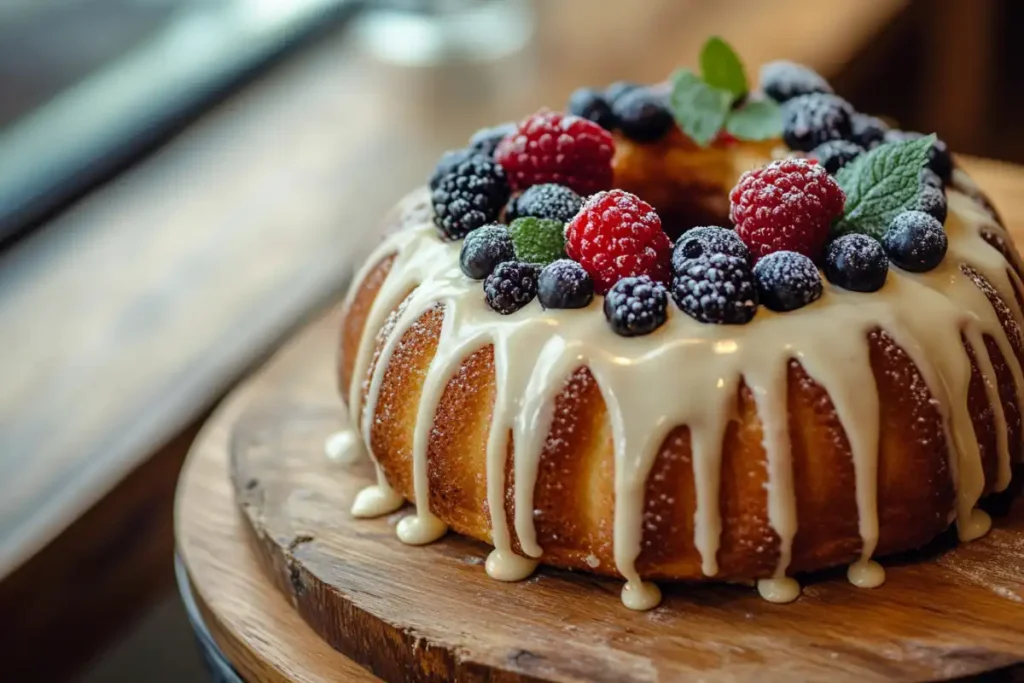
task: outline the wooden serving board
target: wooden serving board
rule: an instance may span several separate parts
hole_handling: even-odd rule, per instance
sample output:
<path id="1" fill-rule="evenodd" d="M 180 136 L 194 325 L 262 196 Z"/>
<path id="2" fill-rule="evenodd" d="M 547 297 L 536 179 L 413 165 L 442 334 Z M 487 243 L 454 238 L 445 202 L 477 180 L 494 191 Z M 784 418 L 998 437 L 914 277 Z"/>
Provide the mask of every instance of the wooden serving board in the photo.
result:
<path id="1" fill-rule="evenodd" d="M 344 426 L 332 368 L 338 320 L 337 310 L 312 327 L 256 377 L 244 391 L 245 406 L 232 412 L 229 424 L 231 475 L 252 545 L 276 585 L 323 639 L 385 680 L 726 681 L 752 679 L 856 681 L 893 680 L 940 680 L 1001 669 L 1000 676 L 1024 676 L 1024 499 L 998 518 L 990 536 L 959 548 L 947 537 L 925 552 L 887 562 L 888 580 L 883 587 L 869 591 L 850 586 L 842 571 L 807 578 L 803 597 L 789 605 L 768 604 L 749 586 L 666 586 L 664 604 L 649 613 L 630 612 L 619 601 L 620 582 L 543 568 L 525 583 L 505 584 L 488 578 L 482 566 L 489 547 L 451 534 L 429 547 L 408 547 L 397 540 L 393 526 L 405 511 L 379 520 L 354 520 L 347 511 L 358 489 L 372 481 L 368 462 L 346 467 L 323 456 L 324 438 Z"/>

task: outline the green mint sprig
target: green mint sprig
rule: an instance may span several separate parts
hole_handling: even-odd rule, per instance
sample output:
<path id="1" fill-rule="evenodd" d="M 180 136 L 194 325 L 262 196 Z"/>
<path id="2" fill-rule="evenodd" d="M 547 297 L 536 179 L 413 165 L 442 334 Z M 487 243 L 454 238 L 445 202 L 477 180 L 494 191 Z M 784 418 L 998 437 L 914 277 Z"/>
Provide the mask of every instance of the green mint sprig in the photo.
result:
<path id="1" fill-rule="evenodd" d="M 735 104 L 744 100 L 749 92 L 749 81 L 737 53 L 720 37 L 714 36 L 705 43 L 699 57 L 701 76 L 687 69 L 679 69 L 672 77 L 671 109 L 680 128 L 701 147 L 707 146 L 724 127 L 734 137 L 745 140 L 763 140 L 779 137 L 782 132 L 781 112 L 778 105 L 770 99 L 744 101 L 738 108 Z"/>
<path id="2" fill-rule="evenodd" d="M 880 239 L 896 215 L 917 206 L 921 189 L 920 175 L 928 161 L 929 151 L 936 138 L 934 134 L 913 140 L 883 144 L 861 155 L 838 171 L 835 179 L 846 195 L 844 214 L 832 229 L 836 235 L 858 232 Z"/>

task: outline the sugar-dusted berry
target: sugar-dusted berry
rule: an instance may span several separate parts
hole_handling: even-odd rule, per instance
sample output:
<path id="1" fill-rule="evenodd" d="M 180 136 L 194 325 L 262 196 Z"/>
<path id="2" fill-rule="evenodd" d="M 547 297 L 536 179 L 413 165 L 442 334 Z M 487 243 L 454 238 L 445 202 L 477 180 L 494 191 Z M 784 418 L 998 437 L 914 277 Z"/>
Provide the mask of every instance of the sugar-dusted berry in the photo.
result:
<path id="1" fill-rule="evenodd" d="M 944 258 L 948 245 L 947 238 L 941 223 L 933 217 L 921 211 L 907 211 L 896 215 L 882 239 L 882 244 L 891 262 L 903 270 L 914 272 L 923 272 L 931 270 L 938 266 Z"/>
<path id="2" fill-rule="evenodd" d="M 567 223 L 577 214 L 583 204 L 583 199 L 570 188 L 562 185 L 548 183 L 530 187 L 510 201 L 506 209 L 506 219 L 510 222 L 518 218 L 529 216 L 554 220 Z"/>
<path id="3" fill-rule="evenodd" d="M 469 149 L 492 158 L 496 148 L 503 139 L 517 130 L 517 126 L 515 122 L 507 122 L 496 126 L 482 129 L 475 132 L 471 137 L 469 143 Z"/>
<path id="4" fill-rule="evenodd" d="M 667 319 L 668 296 L 664 286 L 648 277 L 643 275 L 634 277 L 626 277 L 619 280 L 606 295 L 604 302 L 604 313 L 612 328 L 618 334 L 624 336 L 637 336 L 649 334 L 662 325 Z"/>
<path id="5" fill-rule="evenodd" d="M 782 104 L 783 130 L 783 139 L 792 150 L 809 152 L 819 145 L 830 140 L 847 139 L 851 136 L 851 119 L 855 111 L 847 101 L 835 95 L 819 93 L 796 96 Z"/>
<path id="6" fill-rule="evenodd" d="M 745 324 L 753 318 L 757 309 L 757 293 L 752 273 L 746 259 L 721 252 L 712 254 L 704 253 L 697 257 L 679 262 L 672 279 L 671 294 L 678 307 L 696 320 L 706 323 L 729 324 Z"/>
<path id="7" fill-rule="evenodd" d="M 813 260 L 818 258 L 829 235 L 832 222 L 843 214 L 845 195 L 833 178 L 818 164 L 811 160 L 792 158 L 772 162 L 764 167 L 744 173 L 730 194 L 730 216 L 736 227 L 737 232 L 750 249 L 755 260 L 775 251 L 793 251 L 804 254 Z"/>
<path id="8" fill-rule="evenodd" d="M 538 298 L 543 307 L 549 309 L 572 309 L 583 308 L 590 304 L 594 295 L 594 284 L 589 275 L 580 264 L 569 259 L 560 259 L 549 264 L 543 268 L 538 279 Z"/>
<path id="9" fill-rule="evenodd" d="M 646 275 L 657 281 L 664 282 L 668 281 L 671 244 L 653 207 L 632 194 L 620 189 L 595 194 L 586 201 L 580 211 L 566 227 L 566 250 L 570 258 L 580 263 L 593 278 L 597 294 L 604 294 L 619 280 L 625 277 Z"/>
<path id="10" fill-rule="evenodd" d="M 762 65 L 760 72 L 760 80 L 761 86 L 766 95 L 780 103 L 787 101 L 797 96 L 815 93 L 826 93 L 831 94 L 833 90 L 826 80 L 816 72 L 808 67 L 787 60 L 778 60 Z"/>
<path id="11" fill-rule="evenodd" d="M 698 257 L 703 254 L 724 253 L 741 258 L 749 262 L 750 258 L 750 250 L 734 230 L 715 226 L 701 226 L 692 228 L 681 235 L 674 246 L 672 257 L 672 264 L 673 272 L 677 272 L 683 269 L 685 261 Z"/>
<path id="12" fill-rule="evenodd" d="M 515 261 L 506 261 L 497 265 L 494 270 L 484 281 L 483 287 L 486 302 L 492 309 L 501 314 L 506 315 L 514 313 L 532 301 L 537 293 L 537 269 L 531 264 Z"/>
<path id="13" fill-rule="evenodd" d="M 497 219 L 509 196 L 509 188 L 504 171 L 498 164 L 481 155 L 473 155 L 439 180 L 432 193 L 432 202 L 435 213 L 434 223 L 448 239 L 460 239 L 473 230 Z"/>
<path id="14" fill-rule="evenodd" d="M 504 225 L 488 225 L 473 230 L 465 238 L 460 253 L 460 266 L 464 274 L 473 279 L 481 280 L 490 275 L 498 264 L 515 258 L 513 241 Z"/>
<path id="15" fill-rule="evenodd" d="M 592 121 L 596 123 L 606 130 L 613 130 L 616 126 L 616 119 L 612 111 L 611 106 L 604 93 L 592 88 L 579 88 L 571 94 L 567 109 L 569 113 Z"/>
<path id="16" fill-rule="evenodd" d="M 862 113 L 856 111 L 851 118 L 851 131 L 850 140 L 867 150 L 872 149 L 883 142 L 889 126 L 879 118 Z"/>
<path id="17" fill-rule="evenodd" d="M 636 88 L 616 99 L 612 109 L 619 128 L 626 137 L 638 142 L 653 142 L 659 140 L 673 128 L 675 121 L 667 101 L 667 96 L 647 88 Z"/>
<path id="18" fill-rule="evenodd" d="M 827 172 L 834 176 L 840 169 L 863 153 L 865 149 L 858 144 L 845 140 L 831 140 L 816 147 L 810 154 L 810 158 L 816 159 Z"/>
<path id="19" fill-rule="evenodd" d="M 871 236 L 858 233 L 851 233 L 837 238 L 827 246 L 824 264 L 824 270 L 827 278 L 831 283 L 848 290 L 860 292 L 874 292 L 881 288 L 887 279 L 888 267 L 888 259 L 881 244 Z"/>
<path id="20" fill-rule="evenodd" d="M 789 251 L 777 251 L 759 260 L 753 270 L 760 303 L 772 310 L 780 312 L 796 310 L 820 298 L 823 290 L 820 274 L 811 259 L 800 253 Z"/>

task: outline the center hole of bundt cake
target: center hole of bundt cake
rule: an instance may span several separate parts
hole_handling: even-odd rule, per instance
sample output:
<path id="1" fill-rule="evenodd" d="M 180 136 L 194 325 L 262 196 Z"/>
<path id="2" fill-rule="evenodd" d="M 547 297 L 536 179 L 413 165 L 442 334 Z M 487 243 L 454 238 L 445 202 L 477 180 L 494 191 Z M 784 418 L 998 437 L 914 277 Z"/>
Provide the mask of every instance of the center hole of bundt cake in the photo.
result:
<path id="1" fill-rule="evenodd" d="M 771 161 L 771 143 L 717 142 L 702 149 L 675 129 L 656 143 L 637 143 L 620 135 L 616 136 L 616 154 L 614 159 L 615 181 L 614 186 L 633 193 L 652 205 L 657 211 L 667 234 L 673 239 L 692 227 L 707 225 L 729 227 L 729 193 L 743 172 Z"/>

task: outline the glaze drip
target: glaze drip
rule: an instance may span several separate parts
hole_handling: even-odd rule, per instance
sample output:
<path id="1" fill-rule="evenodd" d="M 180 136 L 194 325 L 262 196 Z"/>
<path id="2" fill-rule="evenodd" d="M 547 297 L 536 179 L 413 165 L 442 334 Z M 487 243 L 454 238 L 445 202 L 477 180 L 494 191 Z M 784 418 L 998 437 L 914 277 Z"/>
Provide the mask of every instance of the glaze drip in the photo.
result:
<path id="1" fill-rule="evenodd" d="M 392 254 L 395 261 L 370 310 L 365 327 L 381 333 L 362 335 L 348 397 L 352 416 L 372 457 L 371 433 L 385 371 L 400 339 L 425 312 L 440 306 L 444 316 L 438 346 L 423 383 L 412 450 L 415 514 L 399 523 L 398 536 L 406 543 L 428 543 L 445 533 L 446 525 L 429 510 L 428 447 L 438 404 L 448 382 L 471 353 L 493 345 L 496 394 L 486 448 L 487 499 L 494 550 L 487 561 L 487 573 L 504 581 L 525 578 L 543 556 L 532 513 L 539 462 L 552 424 L 555 398 L 575 371 L 588 367 L 606 404 L 613 438 L 615 471 L 614 562 L 624 580 L 623 603 L 634 609 L 649 609 L 660 601 L 660 591 L 637 570 L 643 534 L 645 482 L 661 446 L 673 428 L 684 425 L 690 429 L 696 501 L 694 540 L 705 576 L 717 575 L 722 526 L 719 506 L 723 442 L 741 381 L 752 393 L 763 430 L 767 471 L 768 522 L 779 539 L 777 563 L 771 576 L 758 581 L 759 592 L 767 599 L 783 603 L 799 596 L 799 584 L 787 575 L 798 528 L 787 412 L 787 367 L 794 359 L 828 394 L 848 440 L 853 460 L 861 551 L 848 576 L 855 585 L 874 586 L 884 581 L 884 570 L 872 560 L 879 539 L 878 480 L 880 402 L 871 371 L 869 334 L 881 330 L 915 363 L 944 422 L 950 475 L 957 496 L 955 516 L 961 540 L 985 534 L 991 521 L 976 506 L 986 487 L 980 451 L 966 402 L 972 367 L 963 345 L 969 343 L 984 383 L 997 433 L 998 489 L 1009 484 L 1010 454 L 996 373 L 984 340 L 993 340 L 1010 368 L 1019 402 L 1024 381 L 1014 348 L 991 302 L 963 265 L 988 281 L 1018 326 L 1024 321 L 1014 290 L 1022 285 L 1000 252 L 982 238 L 982 230 L 1009 238 L 977 201 L 950 186 L 947 257 L 937 269 L 920 275 L 892 269 L 885 287 L 873 294 L 853 293 L 827 284 L 820 300 L 783 315 L 762 308 L 748 326 L 719 326 L 698 323 L 672 306 L 666 324 L 647 338 L 623 338 L 610 331 L 597 301 L 584 310 L 545 310 L 535 301 L 510 316 L 499 316 L 486 306 L 478 282 L 465 278 L 458 266 L 459 243 L 441 242 L 428 218 L 416 214 L 424 191 L 406 199 L 412 225 L 388 238 L 368 260 L 349 296 L 378 262 Z M 506 496 L 505 466 L 511 438 L 514 454 L 514 518 L 503 515 Z M 394 500 L 383 474 L 369 499 L 385 499 L 376 509 L 389 512 Z M 525 557 L 512 552 L 510 523 Z M 687 387 L 667 401 L 665 387 Z"/>

